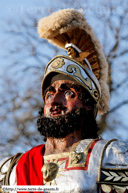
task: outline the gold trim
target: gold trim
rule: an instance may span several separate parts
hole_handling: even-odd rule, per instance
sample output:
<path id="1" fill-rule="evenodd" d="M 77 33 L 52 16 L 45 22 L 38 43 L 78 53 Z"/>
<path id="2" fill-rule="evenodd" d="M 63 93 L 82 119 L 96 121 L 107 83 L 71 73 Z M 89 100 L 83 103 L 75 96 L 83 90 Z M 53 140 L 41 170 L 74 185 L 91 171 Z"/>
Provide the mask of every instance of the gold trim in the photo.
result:
<path id="1" fill-rule="evenodd" d="M 65 64 L 64 59 L 60 58 L 59 58 L 53 62 L 50 68 L 52 69 L 50 70 L 54 69 L 56 69 L 60 68 Z"/>
<path id="2" fill-rule="evenodd" d="M 77 163 L 73 164 L 72 162 L 72 158 L 71 156 L 73 152 L 77 154 L 75 151 L 76 148 L 81 141 L 80 140 L 77 144 L 76 142 L 75 148 L 74 146 L 72 150 L 73 151 L 67 152 L 56 154 L 48 155 L 43 157 L 44 159 L 44 163 L 48 163 L 48 159 L 50 162 L 58 163 L 61 161 L 58 161 L 60 157 L 61 158 L 67 158 L 67 159 L 63 161 L 63 163 L 67 161 L 68 157 L 69 158 L 69 162 L 67 168 L 76 167 L 84 167 L 85 165 L 86 159 L 88 152 L 89 149 L 92 144 L 95 140 L 96 140 L 98 139 L 93 139 L 88 145 L 84 151 L 85 152 L 79 152 L 84 154 L 83 155 L 82 163 Z"/>
<path id="3" fill-rule="evenodd" d="M 93 91 L 92 89 L 93 96 L 97 101 L 99 97 L 99 96 L 98 92 L 95 88 Z"/>
<path id="4" fill-rule="evenodd" d="M 89 78 L 84 79 L 82 75 L 81 74 L 79 67 L 75 65 L 71 64 L 70 66 L 69 64 L 66 70 L 68 71 L 66 72 L 73 73 L 73 70 L 71 69 L 75 68 L 76 71 L 75 72 L 73 75 L 74 75 L 80 79 L 90 90 L 92 90 L 92 86 L 91 81 Z"/>
<path id="5" fill-rule="evenodd" d="M 74 149 L 74 152 L 72 151 L 70 152 L 69 159 L 69 163 L 67 168 L 78 167 L 85 167 L 85 164 L 88 152 L 89 149 L 92 144 L 96 139 L 93 139 L 88 145 L 84 151 L 85 152 L 80 152 L 84 154 L 81 154 L 83 158 L 81 161 L 83 162 L 81 163 L 75 163 L 73 162 L 72 164 L 72 156 L 74 156 L 73 153 L 74 153 L 76 153 L 76 156 L 77 156 L 77 153 L 75 151 Z M 80 154 L 79 152 L 78 154 Z"/>
<path id="6" fill-rule="evenodd" d="M 44 74 L 46 74 L 47 69 L 48 67 L 52 62 L 54 60 L 57 58 L 64 58 L 69 60 L 72 61 L 77 64 L 84 70 L 85 70 L 90 79 L 93 81 L 92 77 L 90 75 L 86 69 L 86 67 L 82 65 L 82 64 L 77 61 L 73 59 L 68 57 L 69 56 L 62 55 L 59 55 L 55 56 L 53 59 L 52 57 L 52 61 L 51 59 L 48 64 L 46 66 Z M 94 83 L 98 90 L 97 84 L 96 86 L 95 82 L 94 81 Z"/>
<path id="7" fill-rule="evenodd" d="M 53 161 L 54 158 L 55 160 L 61 158 L 65 158 L 68 157 L 69 152 L 65 152 L 63 153 L 53 154 L 45 156 L 43 156 L 44 160 L 44 162 L 48 160 Z M 58 157 L 59 157 L 60 158 L 58 158 Z"/>
<path id="8" fill-rule="evenodd" d="M 78 141 L 72 149 L 72 152 L 74 152 L 76 148 L 82 140 L 81 140 L 79 141 Z"/>
<path id="9" fill-rule="evenodd" d="M 115 170 L 116 171 L 117 170 L 122 171 L 126 171 L 127 170 L 128 172 L 128 167 L 126 168 L 109 168 L 101 167 L 101 169 L 106 170 Z"/>
<path id="10" fill-rule="evenodd" d="M 0 167 L 0 174 L 3 175 L 4 175 L 3 180 L 3 185 L 9 185 L 9 180 L 11 172 L 13 168 L 18 162 L 21 157 L 22 157 L 23 153 L 17 153 L 17 154 L 11 157 L 4 161 L 2 165 Z M 10 160 L 9 166 L 7 170 L 8 171 L 2 172 L 2 170 L 3 166 L 9 161 Z"/>
<path id="11" fill-rule="evenodd" d="M 73 59 L 68 57 L 69 56 L 62 55 L 58 55 L 56 56 L 50 61 L 49 62 L 46 66 L 44 74 L 46 74 L 47 69 L 50 64 L 51 63 L 53 63 L 51 62 L 57 58 L 61 58 L 59 57 L 67 59 L 71 61 L 72 61 L 80 66 L 86 73 L 94 84 L 98 91 L 99 91 L 99 90 L 96 84 L 86 69 L 86 67 L 82 65 L 82 64 L 77 61 Z"/>
<path id="12" fill-rule="evenodd" d="M 82 68 L 93 83 L 95 86 L 98 92 L 98 97 L 95 97 L 90 91 L 87 86 L 81 83 L 83 82 L 81 82 L 75 77 L 69 74 L 68 75 L 69 76 L 73 78 L 75 80 L 88 91 L 93 98 L 96 102 L 100 99 L 100 92 L 95 82 L 90 75 L 84 66 L 80 63 L 75 60 L 63 55 L 60 55 L 56 56 L 50 61 L 49 62 L 46 67 L 45 69 L 43 81 L 42 79 L 41 90 L 42 97 L 44 101 L 45 102 L 43 94 L 43 84 L 46 78 L 51 72 L 51 71 L 47 73 L 46 74 L 48 66 L 52 63 L 52 60 L 53 61 L 58 58 L 64 58 L 68 60 L 72 61 L 77 64 Z M 55 69 L 54 68 L 54 72 L 60 73 L 60 71 Z M 67 73 L 61 71 L 61 74 L 65 74 L 67 75 Z"/>

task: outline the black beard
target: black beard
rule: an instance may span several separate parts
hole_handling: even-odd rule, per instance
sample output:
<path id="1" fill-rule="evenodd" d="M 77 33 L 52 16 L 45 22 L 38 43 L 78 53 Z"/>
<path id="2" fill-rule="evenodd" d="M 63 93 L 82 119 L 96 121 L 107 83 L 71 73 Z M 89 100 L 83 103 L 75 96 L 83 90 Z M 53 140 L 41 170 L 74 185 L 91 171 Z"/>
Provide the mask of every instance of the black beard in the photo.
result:
<path id="1" fill-rule="evenodd" d="M 43 107 L 42 109 L 39 113 L 40 116 L 38 120 L 37 121 L 38 131 L 39 131 L 41 135 L 45 136 L 45 140 L 48 137 L 60 138 L 64 138 L 75 131 L 82 129 L 82 139 L 89 138 L 97 138 L 98 136 L 97 131 L 98 133 L 99 128 L 93 115 L 93 113 L 92 111 L 88 111 L 84 108 L 76 109 L 64 115 L 55 117 L 53 118 L 44 117 L 43 112 Z"/>

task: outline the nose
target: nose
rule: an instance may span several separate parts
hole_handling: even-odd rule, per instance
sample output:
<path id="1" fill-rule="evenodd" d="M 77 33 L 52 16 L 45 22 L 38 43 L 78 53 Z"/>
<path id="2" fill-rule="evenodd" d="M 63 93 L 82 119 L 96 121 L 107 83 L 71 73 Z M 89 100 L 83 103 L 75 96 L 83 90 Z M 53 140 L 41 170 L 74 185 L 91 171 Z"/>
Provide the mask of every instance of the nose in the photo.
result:
<path id="1" fill-rule="evenodd" d="M 61 92 L 57 92 L 54 96 L 52 102 L 53 103 L 50 105 L 54 106 L 56 104 L 60 104 L 58 105 L 65 106 L 66 104 L 66 100 L 64 95 L 65 94 Z"/>

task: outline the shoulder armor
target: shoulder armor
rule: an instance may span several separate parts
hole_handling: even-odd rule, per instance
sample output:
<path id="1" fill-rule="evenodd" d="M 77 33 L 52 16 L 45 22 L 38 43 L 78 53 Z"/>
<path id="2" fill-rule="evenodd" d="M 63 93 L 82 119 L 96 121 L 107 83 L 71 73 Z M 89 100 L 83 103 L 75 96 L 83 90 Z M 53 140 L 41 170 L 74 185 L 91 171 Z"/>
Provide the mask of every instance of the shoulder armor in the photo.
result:
<path id="1" fill-rule="evenodd" d="M 17 154 L 9 158 L 4 161 L 3 162 L 1 166 L 0 164 L 0 185 L 9 185 L 9 178 L 12 171 L 12 170 L 19 160 L 23 154 L 24 153 L 17 153 Z M 6 170 L 5 172 L 5 168 L 7 168 Z M 7 164 L 9 165 L 6 165 Z"/>
<path id="2" fill-rule="evenodd" d="M 127 192 L 128 188 L 128 143 L 120 142 L 116 140 L 110 140 L 104 147 L 102 151 L 102 154 L 100 162 L 100 167 L 99 171 L 98 182 L 100 189 L 104 192 L 110 192 L 113 190 L 115 190 L 117 192 L 123 193 Z"/>

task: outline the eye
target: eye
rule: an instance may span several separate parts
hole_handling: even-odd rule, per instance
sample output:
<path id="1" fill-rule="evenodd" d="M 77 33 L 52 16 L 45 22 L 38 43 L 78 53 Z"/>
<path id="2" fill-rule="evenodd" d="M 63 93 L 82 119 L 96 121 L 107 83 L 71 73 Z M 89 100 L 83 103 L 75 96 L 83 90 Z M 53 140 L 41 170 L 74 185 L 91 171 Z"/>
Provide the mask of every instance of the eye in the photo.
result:
<path id="1" fill-rule="evenodd" d="M 49 93 L 47 93 L 45 98 L 48 99 L 54 98 L 53 97 L 53 93 L 47 92 Z"/>
<path id="2" fill-rule="evenodd" d="M 74 98 L 75 97 L 75 93 L 71 90 L 66 90 L 65 93 L 66 98 L 67 97 Z"/>

